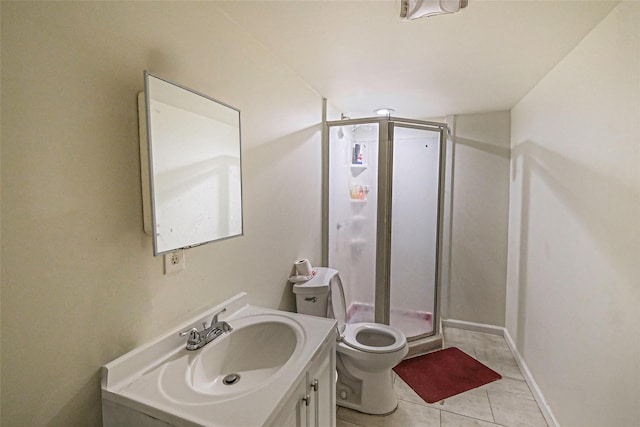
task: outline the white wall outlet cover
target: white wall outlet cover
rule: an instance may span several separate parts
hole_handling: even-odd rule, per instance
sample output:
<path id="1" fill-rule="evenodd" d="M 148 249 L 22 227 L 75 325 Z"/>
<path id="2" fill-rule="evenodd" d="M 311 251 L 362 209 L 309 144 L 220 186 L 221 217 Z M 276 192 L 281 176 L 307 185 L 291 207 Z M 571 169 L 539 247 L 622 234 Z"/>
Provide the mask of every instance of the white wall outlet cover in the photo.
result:
<path id="1" fill-rule="evenodd" d="M 164 255 L 164 274 L 168 274 L 177 272 L 181 271 L 185 269 L 185 258 L 183 249 L 175 252 L 168 253 Z"/>

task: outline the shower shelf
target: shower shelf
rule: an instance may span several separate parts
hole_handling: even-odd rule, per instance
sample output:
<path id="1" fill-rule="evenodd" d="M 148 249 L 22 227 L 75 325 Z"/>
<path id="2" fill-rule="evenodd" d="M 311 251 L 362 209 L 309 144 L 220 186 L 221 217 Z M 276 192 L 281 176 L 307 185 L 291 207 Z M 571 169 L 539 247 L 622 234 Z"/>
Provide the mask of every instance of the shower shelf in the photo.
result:
<path id="1" fill-rule="evenodd" d="M 367 199 L 350 199 L 351 203 L 357 203 L 355 204 L 361 203 L 359 204 L 366 203 L 367 203 Z"/>
<path id="2" fill-rule="evenodd" d="M 367 217 L 363 215 L 355 215 L 351 217 L 351 219 L 352 221 L 357 222 L 366 221 Z"/>
<path id="3" fill-rule="evenodd" d="M 361 174 L 366 170 L 368 166 L 365 164 L 352 164 L 350 165 L 351 169 L 351 175 L 355 177 Z"/>
<path id="4" fill-rule="evenodd" d="M 353 246 L 361 246 L 366 244 L 366 240 L 361 238 L 355 238 L 350 241 L 350 244 Z"/>
<path id="5" fill-rule="evenodd" d="M 351 168 L 356 169 L 366 169 L 368 166 L 368 164 L 350 164 Z"/>

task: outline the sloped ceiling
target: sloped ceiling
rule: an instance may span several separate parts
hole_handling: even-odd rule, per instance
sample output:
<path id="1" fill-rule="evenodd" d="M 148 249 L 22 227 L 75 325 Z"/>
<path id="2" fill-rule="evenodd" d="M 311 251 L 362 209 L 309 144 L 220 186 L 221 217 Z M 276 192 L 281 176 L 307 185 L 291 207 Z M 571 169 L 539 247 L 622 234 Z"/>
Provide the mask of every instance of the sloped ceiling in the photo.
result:
<path id="1" fill-rule="evenodd" d="M 252 35 L 280 61 L 288 66 L 337 109 L 353 117 L 371 116 L 373 109 L 384 106 L 395 108 L 395 116 L 413 118 L 441 117 L 447 115 L 510 109 L 594 28 L 616 5 L 618 1 L 470 0 L 468 6 L 459 13 L 405 21 L 399 17 L 400 0 L 354 1 L 343 0 L 329 1 L 217 1 L 221 11 Z"/>

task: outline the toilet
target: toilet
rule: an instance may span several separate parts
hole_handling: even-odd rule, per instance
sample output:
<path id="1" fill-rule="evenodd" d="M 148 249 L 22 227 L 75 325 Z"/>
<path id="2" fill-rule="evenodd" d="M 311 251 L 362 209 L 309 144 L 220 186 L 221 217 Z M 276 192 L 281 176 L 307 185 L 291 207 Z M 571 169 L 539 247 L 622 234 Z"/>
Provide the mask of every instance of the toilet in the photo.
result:
<path id="1" fill-rule="evenodd" d="M 297 313 L 333 318 L 337 319 L 337 352 L 336 363 L 338 374 L 336 389 L 336 403 L 341 406 L 353 409 L 364 413 L 380 415 L 390 413 L 396 409 L 397 402 L 393 388 L 393 379 L 392 368 L 402 361 L 408 352 L 407 340 L 402 331 L 387 325 L 367 322 L 346 324 L 346 306 L 343 287 L 337 270 L 329 268 L 316 267 L 314 276 L 306 282 L 294 284 L 292 291 L 296 294 Z"/>

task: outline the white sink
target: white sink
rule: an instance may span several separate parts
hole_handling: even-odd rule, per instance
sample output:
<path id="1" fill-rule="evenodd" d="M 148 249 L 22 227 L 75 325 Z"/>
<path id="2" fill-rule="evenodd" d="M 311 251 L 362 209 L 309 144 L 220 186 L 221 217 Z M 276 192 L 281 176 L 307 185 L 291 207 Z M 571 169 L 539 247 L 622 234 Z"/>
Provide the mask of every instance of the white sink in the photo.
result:
<path id="1" fill-rule="evenodd" d="M 245 318 L 238 320 L 229 334 L 222 336 L 202 349 L 190 368 L 189 378 L 191 385 L 196 391 L 209 394 L 226 396 L 231 393 L 235 394 L 251 389 L 257 389 L 283 368 L 290 359 L 303 337 L 302 329 L 297 323 L 283 316 L 271 315 L 264 315 Z"/>
<path id="2" fill-rule="evenodd" d="M 125 407 L 173 425 L 232 426 L 263 425 L 270 419 L 298 377 L 307 369 L 314 354 L 328 340 L 332 340 L 336 321 L 315 317 L 296 314 L 247 305 L 247 295 L 243 293 L 196 316 L 155 341 L 127 353 L 104 367 L 102 380 L 103 414 L 115 407 Z M 225 316 L 218 319 L 229 322 L 233 330 L 220 336 L 200 349 L 192 351 L 186 350 L 186 337 L 179 337 L 177 332 L 199 325 L 204 321 L 210 322 L 212 314 L 226 308 Z"/>
<path id="3" fill-rule="evenodd" d="M 295 320 L 282 315 L 262 314 L 228 320 L 234 330 L 217 338 L 199 350 L 191 351 L 184 350 L 177 357 L 163 365 L 159 377 L 159 386 L 163 394 L 170 399 L 190 403 L 210 403 L 231 399 L 247 393 L 257 392 L 288 364 L 301 348 L 304 341 L 304 333 L 301 326 Z"/>

